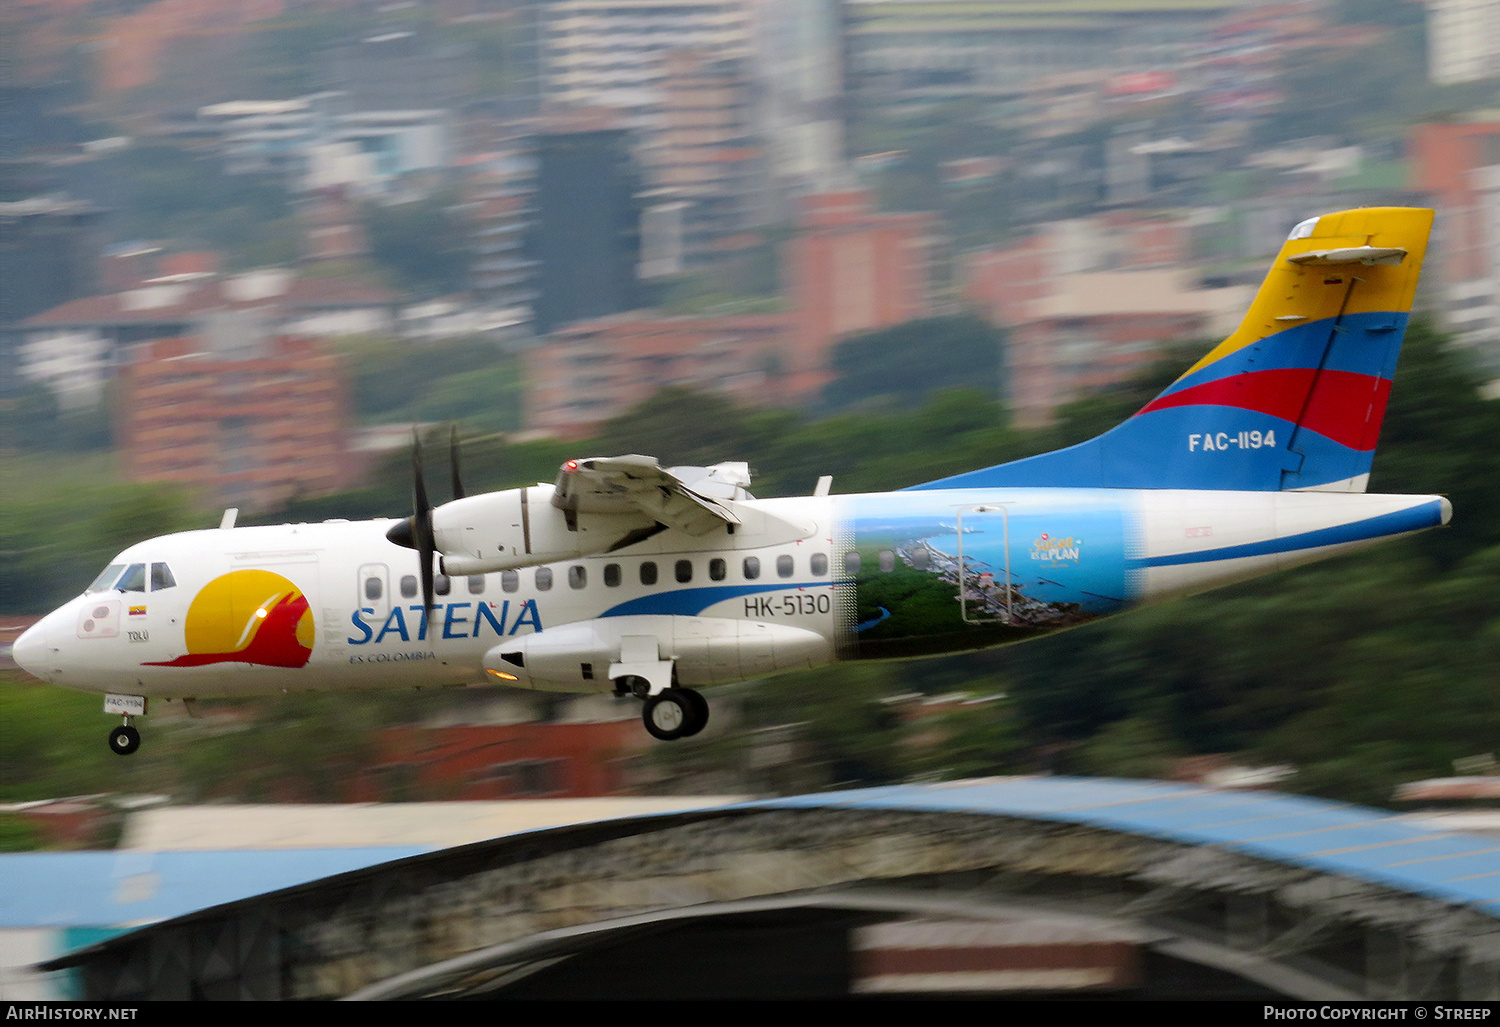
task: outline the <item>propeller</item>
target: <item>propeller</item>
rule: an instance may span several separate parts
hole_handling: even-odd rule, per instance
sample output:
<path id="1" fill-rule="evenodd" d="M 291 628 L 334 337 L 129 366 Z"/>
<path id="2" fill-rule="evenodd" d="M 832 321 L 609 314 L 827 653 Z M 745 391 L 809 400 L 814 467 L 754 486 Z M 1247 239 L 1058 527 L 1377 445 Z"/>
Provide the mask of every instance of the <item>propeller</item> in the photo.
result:
<path id="1" fill-rule="evenodd" d="M 434 576 L 433 561 L 436 551 L 432 509 L 426 490 L 419 436 L 414 428 L 412 456 L 413 494 L 413 516 L 394 524 L 386 536 L 392 543 L 418 551 L 424 616 L 431 616 L 434 594 Z M 460 475 L 457 427 L 455 423 L 450 432 L 450 454 L 451 476 L 455 500 L 465 496 Z"/>
<path id="2" fill-rule="evenodd" d="M 464 498 L 466 494 L 462 485 L 460 475 L 458 435 L 456 423 L 451 425 L 450 442 L 450 462 L 453 499 L 459 499 Z"/>

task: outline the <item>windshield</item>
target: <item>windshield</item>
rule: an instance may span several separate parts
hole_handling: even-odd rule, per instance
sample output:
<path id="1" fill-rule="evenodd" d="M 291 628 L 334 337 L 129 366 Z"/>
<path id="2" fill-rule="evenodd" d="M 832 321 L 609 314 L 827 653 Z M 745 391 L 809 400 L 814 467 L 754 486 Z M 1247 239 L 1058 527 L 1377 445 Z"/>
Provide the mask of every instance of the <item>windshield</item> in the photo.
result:
<path id="1" fill-rule="evenodd" d="M 106 590 L 112 586 L 123 570 L 125 565 L 112 565 L 106 567 L 85 591 L 87 594 Z"/>
<path id="2" fill-rule="evenodd" d="M 146 577 L 144 564 L 130 564 L 125 573 L 115 585 L 116 590 L 124 592 L 146 592 Z"/>

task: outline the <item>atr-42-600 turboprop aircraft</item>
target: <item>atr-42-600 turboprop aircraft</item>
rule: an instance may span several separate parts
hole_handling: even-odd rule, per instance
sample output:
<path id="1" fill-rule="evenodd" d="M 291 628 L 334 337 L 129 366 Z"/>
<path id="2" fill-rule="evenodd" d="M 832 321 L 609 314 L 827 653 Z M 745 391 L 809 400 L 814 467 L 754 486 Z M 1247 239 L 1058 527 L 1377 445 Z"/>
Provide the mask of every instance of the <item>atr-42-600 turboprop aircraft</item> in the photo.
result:
<path id="1" fill-rule="evenodd" d="M 1447 523 L 1451 508 L 1443 497 L 1363 494 L 1432 222 L 1431 210 L 1369 207 L 1310 219 L 1294 227 L 1239 328 L 1128 421 L 1094 440 L 1066 449 L 888 493 L 835 496 L 824 479 L 813 496 L 756 500 L 745 463 L 670 469 L 639 455 L 567 461 L 555 483 L 464 497 L 454 461 L 455 501 L 430 507 L 415 450 L 415 512 L 410 519 L 233 528 L 187 532 L 148 540 L 123 551 L 83 594 L 50 614 L 16 641 L 14 657 L 30 673 L 60 686 L 106 693 L 105 710 L 123 717 L 109 744 L 124 755 L 140 745 L 130 718 L 145 713 L 147 701 L 283 691 L 455 685 L 489 680 L 535 689 L 637 696 L 648 732 L 662 740 L 694 735 L 709 718 L 698 688 L 845 660 L 944 653 L 1028 639 L 1137 606 L 1329 556 L 1359 545 Z"/>

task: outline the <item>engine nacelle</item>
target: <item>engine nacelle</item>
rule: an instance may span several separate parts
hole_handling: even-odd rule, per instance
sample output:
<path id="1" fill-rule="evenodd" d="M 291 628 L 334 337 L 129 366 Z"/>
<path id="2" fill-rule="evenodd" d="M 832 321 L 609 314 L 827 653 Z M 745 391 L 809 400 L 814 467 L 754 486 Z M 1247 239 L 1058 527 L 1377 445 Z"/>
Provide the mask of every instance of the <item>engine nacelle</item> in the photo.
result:
<path id="1" fill-rule="evenodd" d="M 529 635 L 511 638 L 487 651 L 482 665 L 514 685 L 543 690 L 612 692 L 614 678 L 625 676 L 657 677 L 657 663 L 668 676 L 674 663 L 676 683 L 685 686 L 720 684 L 821 665 L 834 659 L 830 641 L 816 632 L 786 625 L 733 619 L 663 615 L 640 615 L 603 618 L 568 624 Z M 654 692 L 674 683 L 669 679 L 651 681 Z"/>
<path id="2" fill-rule="evenodd" d="M 603 553 L 654 527 L 654 521 L 637 511 L 575 515 L 553 505 L 554 487 L 547 484 L 462 498 L 433 509 L 435 547 L 443 556 L 443 572 L 452 575 L 478 574 L 538 565 Z"/>

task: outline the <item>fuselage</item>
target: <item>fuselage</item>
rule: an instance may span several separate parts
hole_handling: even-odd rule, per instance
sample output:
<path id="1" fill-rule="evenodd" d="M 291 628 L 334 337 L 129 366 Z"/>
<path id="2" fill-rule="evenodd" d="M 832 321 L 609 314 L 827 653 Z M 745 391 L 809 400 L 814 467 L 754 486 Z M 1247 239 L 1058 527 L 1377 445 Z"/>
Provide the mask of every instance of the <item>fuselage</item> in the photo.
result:
<path id="1" fill-rule="evenodd" d="M 652 638 L 684 687 L 718 684 L 847 659 L 896 658 L 953 652 L 1021 641 L 1148 603 L 1332 555 L 1355 546 L 1445 523 L 1450 509 L 1442 497 L 1330 493 L 1041 488 L 931 490 L 734 502 L 740 523 L 697 537 L 669 530 L 615 552 L 518 570 L 438 579 L 433 606 L 423 615 L 417 553 L 386 541 L 392 519 L 189 531 L 141 542 L 116 557 L 117 578 L 53 611 L 17 641 L 14 656 L 29 672 L 56 685 L 83 690 L 179 698 L 306 690 L 459 685 L 499 680 L 524 687 L 581 692 L 614 690 L 612 669 L 627 666 L 633 639 Z"/>

